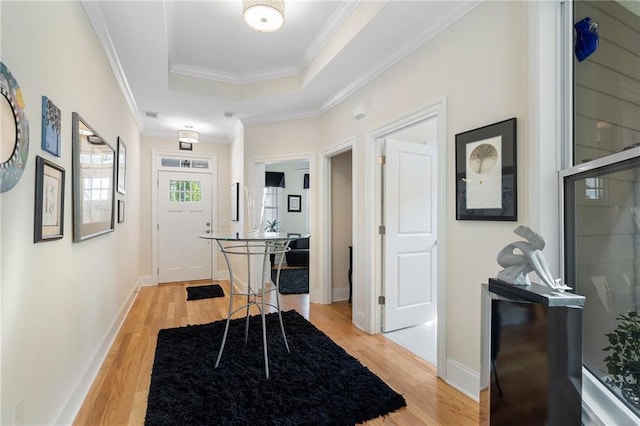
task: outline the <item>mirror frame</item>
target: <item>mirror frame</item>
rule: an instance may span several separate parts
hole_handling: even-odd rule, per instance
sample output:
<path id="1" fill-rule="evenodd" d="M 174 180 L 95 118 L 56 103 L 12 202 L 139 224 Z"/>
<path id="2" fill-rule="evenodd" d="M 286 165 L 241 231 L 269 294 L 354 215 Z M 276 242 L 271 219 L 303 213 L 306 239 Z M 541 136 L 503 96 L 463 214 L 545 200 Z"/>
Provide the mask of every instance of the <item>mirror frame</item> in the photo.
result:
<path id="1" fill-rule="evenodd" d="M 113 232 L 114 228 L 115 173 L 116 151 L 88 125 L 86 121 L 82 119 L 78 113 L 72 112 L 72 160 L 73 182 L 73 242 L 80 242 L 106 233 Z M 109 176 L 106 205 L 108 209 L 108 219 L 91 221 L 84 216 L 85 211 L 91 208 L 87 203 L 84 196 L 87 192 L 84 177 L 87 173 L 92 174 L 98 174 L 106 168 L 108 173 L 102 173 L 103 177 Z M 89 162 L 82 153 L 88 150 L 95 154 L 110 157 L 111 161 L 100 164 Z M 79 131 L 80 123 L 90 131 L 91 135 L 81 135 Z"/>
<path id="2" fill-rule="evenodd" d="M 13 188 L 21 178 L 27 163 L 29 143 L 29 124 L 24 111 L 25 105 L 20 87 L 15 79 L 4 63 L 0 61 L 0 93 L 9 103 L 13 111 L 16 138 L 14 142 L 13 151 L 11 157 L 6 161 L 0 164 L 0 193 L 5 192 Z"/>

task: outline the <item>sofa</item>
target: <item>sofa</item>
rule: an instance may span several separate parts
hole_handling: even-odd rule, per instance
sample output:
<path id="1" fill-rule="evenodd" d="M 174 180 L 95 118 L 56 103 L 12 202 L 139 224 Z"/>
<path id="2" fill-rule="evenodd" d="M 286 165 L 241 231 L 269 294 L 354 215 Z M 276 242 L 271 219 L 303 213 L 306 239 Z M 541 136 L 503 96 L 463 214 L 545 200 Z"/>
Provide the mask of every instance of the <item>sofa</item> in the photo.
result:
<path id="1" fill-rule="evenodd" d="M 292 241 L 289 245 L 290 251 L 286 252 L 285 256 L 286 262 L 288 266 L 309 266 L 309 238 L 301 238 Z"/>

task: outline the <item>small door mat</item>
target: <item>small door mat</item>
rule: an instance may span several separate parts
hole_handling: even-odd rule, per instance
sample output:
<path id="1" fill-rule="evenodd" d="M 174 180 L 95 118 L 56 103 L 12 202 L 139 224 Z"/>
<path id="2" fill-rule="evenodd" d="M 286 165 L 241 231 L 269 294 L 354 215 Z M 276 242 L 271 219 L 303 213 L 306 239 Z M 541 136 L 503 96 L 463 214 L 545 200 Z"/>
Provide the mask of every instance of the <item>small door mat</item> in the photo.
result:
<path id="1" fill-rule="evenodd" d="M 224 292 L 220 285 L 214 284 L 215 285 L 196 286 L 190 287 L 186 287 L 187 295 L 187 300 L 196 300 L 203 299 L 220 297 L 224 297 Z"/>

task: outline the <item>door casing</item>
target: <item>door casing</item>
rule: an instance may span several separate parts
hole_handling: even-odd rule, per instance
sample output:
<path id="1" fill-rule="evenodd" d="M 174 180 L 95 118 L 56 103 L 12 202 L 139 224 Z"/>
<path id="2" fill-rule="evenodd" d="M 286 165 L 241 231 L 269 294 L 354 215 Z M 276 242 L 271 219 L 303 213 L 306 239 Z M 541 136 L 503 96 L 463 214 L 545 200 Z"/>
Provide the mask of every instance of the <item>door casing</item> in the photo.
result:
<path id="1" fill-rule="evenodd" d="M 381 210 L 381 170 L 377 161 L 381 153 L 381 140 L 399 130 L 432 118 L 438 118 L 437 140 L 439 169 L 438 174 L 438 223 L 439 247 L 437 283 L 437 375 L 446 380 L 446 242 L 446 226 L 447 212 L 446 187 L 448 169 L 447 142 L 446 97 L 440 97 L 409 112 L 367 133 L 365 144 L 365 172 L 364 176 L 365 224 L 363 254 L 366 266 L 361 272 L 360 280 L 369 284 L 356 287 L 364 299 L 368 301 L 360 317 L 353 316 L 355 325 L 370 333 L 380 333 L 381 311 L 377 302 L 382 290 L 382 246 L 377 227 L 382 223 Z"/>
<path id="2" fill-rule="evenodd" d="M 158 228 L 159 224 L 158 203 L 158 171 L 163 168 L 161 165 L 162 158 L 171 158 L 188 159 L 205 160 L 209 161 L 210 167 L 209 167 L 211 179 L 211 230 L 214 234 L 218 230 L 217 201 L 218 197 L 217 178 L 217 156 L 213 155 L 193 154 L 184 154 L 179 152 L 171 151 L 152 150 L 151 185 L 152 206 L 151 211 L 152 215 L 151 232 L 152 279 L 152 284 L 157 285 L 158 281 L 159 254 L 158 249 Z M 211 263 L 212 279 L 226 278 L 223 276 L 219 276 L 217 258 L 218 250 L 212 248 L 211 253 L 212 258 Z M 197 168 L 190 171 L 197 171 Z M 178 168 L 172 170 L 182 170 Z"/>

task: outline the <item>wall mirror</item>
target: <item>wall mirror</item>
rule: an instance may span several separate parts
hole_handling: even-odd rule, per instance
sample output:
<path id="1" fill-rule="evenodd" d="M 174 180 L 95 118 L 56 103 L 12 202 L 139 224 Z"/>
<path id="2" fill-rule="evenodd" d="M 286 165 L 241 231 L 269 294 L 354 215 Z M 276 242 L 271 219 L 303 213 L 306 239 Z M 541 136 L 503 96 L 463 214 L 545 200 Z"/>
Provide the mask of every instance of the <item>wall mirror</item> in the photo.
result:
<path id="1" fill-rule="evenodd" d="M 115 150 L 86 123 L 78 114 L 74 112 L 72 118 L 73 202 L 73 240 L 77 242 L 92 238 L 114 230 L 114 214 Z"/>
<path id="2" fill-rule="evenodd" d="M 21 90 L 16 80 L 4 64 L 0 62 L 0 189 L 0 193 L 12 189 L 20 179 L 24 171 L 28 155 L 29 131 L 29 125 L 24 113 L 24 104 Z"/>

